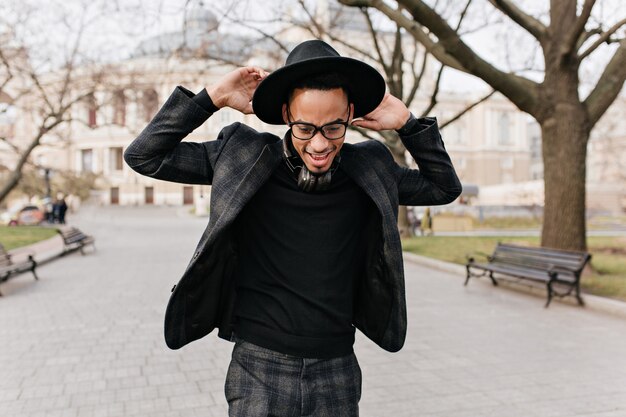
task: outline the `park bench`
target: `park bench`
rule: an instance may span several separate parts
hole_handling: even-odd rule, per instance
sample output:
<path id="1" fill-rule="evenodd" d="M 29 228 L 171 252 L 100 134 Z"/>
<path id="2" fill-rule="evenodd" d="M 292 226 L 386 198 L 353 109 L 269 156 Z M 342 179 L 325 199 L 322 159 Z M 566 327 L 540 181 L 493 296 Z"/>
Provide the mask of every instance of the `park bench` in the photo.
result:
<path id="1" fill-rule="evenodd" d="M 580 305 L 584 305 L 580 292 L 580 277 L 583 269 L 592 256 L 585 252 L 568 251 L 545 248 L 527 247 L 498 243 L 492 255 L 486 255 L 486 262 L 477 262 L 474 257 L 469 257 L 466 265 L 467 275 L 464 286 L 468 284 L 470 277 L 479 277 L 488 275 L 494 285 L 498 285 L 494 275 L 511 277 L 545 283 L 547 288 L 547 301 L 545 307 L 549 306 L 553 296 L 563 297 L 574 294 Z"/>
<path id="2" fill-rule="evenodd" d="M 0 244 L 0 283 L 4 282 L 15 275 L 24 272 L 31 271 L 37 281 L 39 279 L 35 271 L 37 264 L 32 255 L 28 255 L 28 259 L 18 263 L 13 262 L 11 254 L 8 253 L 2 244 Z M 0 296 L 2 296 L 1 291 Z"/>
<path id="3" fill-rule="evenodd" d="M 63 254 L 65 254 L 79 249 L 84 256 L 84 247 L 91 245 L 95 251 L 95 241 L 94 237 L 85 234 L 76 227 L 62 227 L 57 229 L 63 240 L 64 244 L 64 250 Z"/>

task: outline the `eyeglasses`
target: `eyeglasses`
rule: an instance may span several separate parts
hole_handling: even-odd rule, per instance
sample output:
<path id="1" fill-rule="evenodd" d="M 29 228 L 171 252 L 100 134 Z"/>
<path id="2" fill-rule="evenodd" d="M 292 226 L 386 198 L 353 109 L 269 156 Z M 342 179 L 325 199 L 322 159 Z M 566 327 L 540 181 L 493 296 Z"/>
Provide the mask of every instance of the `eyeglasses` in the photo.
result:
<path id="1" fill-rule="evenodd" d="M 324 137 L 329 140 L 336 140 L 345 136 L 347 127 L 350 123 L 347 121 L 337 121 L 325 124 L 321 126 L 317 126 L 313 124 L 305 122 L 289 122 L 288 125 L 291 129 L 292 135 L 296 138 L 302 140 L 310 140 L 316 135 L 318 131 L 321 132 Z M 289 108 L 287 108 L 288 117 L 291 119 Z M 349 117 L 349 104 L 348 106 L 348 119 Z"/>

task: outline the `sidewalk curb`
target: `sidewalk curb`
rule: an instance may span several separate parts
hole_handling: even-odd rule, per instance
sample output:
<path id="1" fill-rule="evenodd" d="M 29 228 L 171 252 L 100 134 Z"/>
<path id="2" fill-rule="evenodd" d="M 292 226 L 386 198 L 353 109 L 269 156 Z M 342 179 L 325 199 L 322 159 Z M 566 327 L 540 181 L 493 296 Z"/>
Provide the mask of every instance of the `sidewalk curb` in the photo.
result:
<path id="1" fill-rule="evenodd" d="M 583 297 L 585 304 L 584 309 L 610 314 L 622 318 L 626 318 L 626 302 L 621 301 L 589 294 L 583 292 Z M 466 275 L 466 270 L 465 266 L 435 259 L 407 252 L 403 252 L 403 256 L 405 261 L 457 275 L 464 279 Z M 523 284 L 513 281 L 499 280 L 498 285 L 508 289 L 523 292 L 541 297 L 545 299 L 546 295 L 545 289 L 533 286 Z M 553 301 L 571 305 L 578 306 L 577 302 L 570 297 L 562 299 L 557 297 Z M 489 281 L 473 279 L 486 285 L 493 286 Z"/>
<path id="2" fill-rule="evenodd" d="M 13 249 L 9 251 L 12 257 L 18 258 L 25 257 L 32 255 L 38 265 L 42 265 L 62 256 L 63 254 L 63 243 L 61 238 L 58 234 L 45 240 L 37 242 L 33 244 Z M 47 246 L 51 249 L 43 250 Z"/>

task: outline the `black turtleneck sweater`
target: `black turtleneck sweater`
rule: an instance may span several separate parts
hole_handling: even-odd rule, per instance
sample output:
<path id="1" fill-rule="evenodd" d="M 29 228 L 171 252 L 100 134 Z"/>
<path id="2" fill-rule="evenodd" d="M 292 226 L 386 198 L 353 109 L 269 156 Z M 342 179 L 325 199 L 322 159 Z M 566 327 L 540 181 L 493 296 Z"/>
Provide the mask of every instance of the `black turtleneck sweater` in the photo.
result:
<path id="1" fill-rule="evenodd" d="M 299 189 L 292 174 L 282 162 L 267 182 L 248 203 L 237 219 L 235 229 L 239 253 L 236 274 L 237 298 L 235 310 L 235 333 L 241 338 L 257 345 L 283 353 L 307 358 L 329 358 L 351 354 L 354 341 L 354 329 L 352 322 L 354 285 L 363 272 L 365 245 L 363 236 L 368 217 L 375 214 L 375 205 L 362 189 L 339 168 L 334 172 L 330 188 L 325 191 L 304 192 Z"/>

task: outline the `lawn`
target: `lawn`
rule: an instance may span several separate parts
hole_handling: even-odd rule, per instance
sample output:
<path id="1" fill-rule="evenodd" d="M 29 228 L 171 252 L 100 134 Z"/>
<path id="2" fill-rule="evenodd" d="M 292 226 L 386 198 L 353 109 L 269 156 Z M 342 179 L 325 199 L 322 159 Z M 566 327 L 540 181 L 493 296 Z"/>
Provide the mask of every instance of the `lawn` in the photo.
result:
<path id="1" fill-rule="evenodd" d="M 626 237 L 588 237 L 588 246 L 592 256 L 591 267 L 583 275 L 581 282 L 583 291 L 591 294 L 619 299 L 626 302 Z M 539 237 L 453 237 L 431 236 L 428 237 L 417 237 L 404 240 L 403 247 L 405 251 L 454 263 L 465 264 L 467 255 L 480 253 L 491 254 L 498 241 L 509 243 L 539 246 Z"/>
<path id="2" fill-rule="evenodd" d="M 50 238 L 57 234 L 56 229 L 34 226 L 0 226 L 0 243 L 4 246 L 6 250 L 10 250 Z"/>

